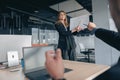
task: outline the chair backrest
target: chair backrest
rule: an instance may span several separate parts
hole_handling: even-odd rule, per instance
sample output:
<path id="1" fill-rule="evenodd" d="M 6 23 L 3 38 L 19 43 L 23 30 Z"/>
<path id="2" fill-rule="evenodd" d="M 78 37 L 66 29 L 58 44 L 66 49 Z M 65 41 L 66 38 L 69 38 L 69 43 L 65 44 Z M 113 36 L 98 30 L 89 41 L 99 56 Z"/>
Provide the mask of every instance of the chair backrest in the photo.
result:
<path id="1" fill-rule="evenodd" d="M 79 43 L 80 49 L 81 51 L 85 51 L 85 46 L 81 43 Z"/>

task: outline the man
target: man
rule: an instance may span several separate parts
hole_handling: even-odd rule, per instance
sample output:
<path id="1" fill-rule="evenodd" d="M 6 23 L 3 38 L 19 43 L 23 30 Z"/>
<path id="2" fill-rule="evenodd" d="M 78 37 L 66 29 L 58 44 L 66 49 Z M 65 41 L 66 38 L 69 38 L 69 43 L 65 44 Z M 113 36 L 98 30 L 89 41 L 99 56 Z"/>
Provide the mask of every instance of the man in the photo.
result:
<path id="1" fill-rule="evenodd" d="M 57 49 L 56 52 L 51 50 L 52 51 L 47 51 L 46 54 L 46 68 L 49 73 L 53 79 L 54 78 L 56 80 L 62 79 L 64 76 L 64 67 L 62 62 L 61 51 L 60 49 Z M 55 56 L 52 55 L 56 54 L 55 55 Z"/>
<path id="2" fill-rule="evenodd" d="M 90 31 L 93 30 L 95 31 L 95 36 L 102 40 L 111 46 L 115 48 L 120 51 L 120 0 L 109 0 L 110 10 L 112 17 L 115 23 L 116 27 L 118 30 L 118 32 L 116 32 L 112 31 L 99 28 L 97 29 L 95 24 L 91 22 L 88 24 L 88 28 Z M 46 67 L 49 73 L 53 79 L 54 80 L 65 80 L 64 77 L 64 69 L 61 56 L 61 52 L 59 48 L 56 52 L 52 51 L 47 51 L 46 54 Z M 101 75 L 94 80 L 120 80 L 120 63 L 118 62 L 117 64 Z M 55 56 L 52 55 L 55 54 Z"/>

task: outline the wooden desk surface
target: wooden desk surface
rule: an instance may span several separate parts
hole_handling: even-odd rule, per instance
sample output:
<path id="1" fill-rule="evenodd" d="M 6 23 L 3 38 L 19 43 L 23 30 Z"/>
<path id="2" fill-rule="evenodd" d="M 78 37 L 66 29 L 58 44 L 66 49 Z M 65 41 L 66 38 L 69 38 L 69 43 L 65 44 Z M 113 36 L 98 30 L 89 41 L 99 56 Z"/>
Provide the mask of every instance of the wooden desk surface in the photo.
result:
<path id="1" fill-rule="evenodd" d="M 64 77 L 68 80 L 92 80 L 93 79 L 104 72 L 110 68 L 110 66 L 102 65 L 93 64 L 89 63 L 80 62 L 68 61 L 64 61 L 64 64 L 65 68 L 73 69 L 73 71 L 66 73 Z"/>
<path id="2" fill-rule="evenodd" d="M 64 77 L 68 80 L 90 80 L 94 78 L 110 68 L 109 66 L 102 65 L 98 65 L 89 63 L 79 62 L 69 61 L 65 60 L 64 62 L 63 60 L 65 68 L 73 69 L 74 70 L 66 73 L 65 73 Z M 20 66 L 19 70 L 21 71 L 12 72 L 8 71 L 11 69 L 6 69 L 0 70 L 0 80 L 29 80 L 26 78 L 25 77 L 21 68 Z"/>

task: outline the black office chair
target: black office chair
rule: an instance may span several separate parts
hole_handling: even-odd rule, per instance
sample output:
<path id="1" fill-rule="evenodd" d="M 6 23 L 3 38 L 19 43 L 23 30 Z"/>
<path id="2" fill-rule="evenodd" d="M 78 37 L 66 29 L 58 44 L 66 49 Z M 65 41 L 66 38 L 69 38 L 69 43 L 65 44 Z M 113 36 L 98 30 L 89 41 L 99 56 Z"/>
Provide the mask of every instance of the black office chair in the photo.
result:
<path id="1" fill-rule="evenodd" d="M 90 61 L 90 53 L 92 53 L 92 51 L 88 49 L 86 49 L 82 43 L 79 43 L 80 50 L 80 54 L 81 53 L 85 55 L 85 61 L 86 59 L 89 63 Z"/>

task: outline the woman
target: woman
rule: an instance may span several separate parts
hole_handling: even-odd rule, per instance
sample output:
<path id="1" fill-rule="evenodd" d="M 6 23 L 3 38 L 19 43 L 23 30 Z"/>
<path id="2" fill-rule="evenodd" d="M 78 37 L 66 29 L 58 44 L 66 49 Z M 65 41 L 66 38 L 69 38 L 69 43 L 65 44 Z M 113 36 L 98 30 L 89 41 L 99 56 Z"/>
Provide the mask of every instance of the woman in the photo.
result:
<path id="1" fill-rule="evenodd" d="M 77 27 L 72 30 L 70 30 L 69 25 L 67 19 L 66 13 L 64 11 L 60 11 L 58 15 L 58 19 L 55 25 L 57 32 L 58 30 L 59 35 L 58 48 L 60 48 L 62 52 L 62 55 L 63 59 L 75 60 L 75 54 L 76 54 L 75 50 L 76 46 L 75 41 L 73 35 L 74 35 L 78 32 L 76 31 L 80 31 L 80 27 Z"/>

